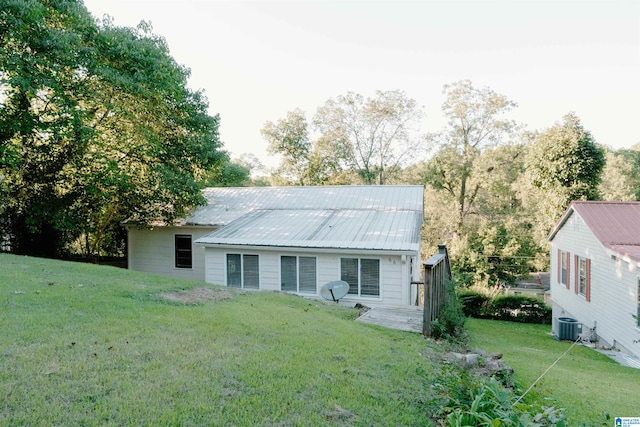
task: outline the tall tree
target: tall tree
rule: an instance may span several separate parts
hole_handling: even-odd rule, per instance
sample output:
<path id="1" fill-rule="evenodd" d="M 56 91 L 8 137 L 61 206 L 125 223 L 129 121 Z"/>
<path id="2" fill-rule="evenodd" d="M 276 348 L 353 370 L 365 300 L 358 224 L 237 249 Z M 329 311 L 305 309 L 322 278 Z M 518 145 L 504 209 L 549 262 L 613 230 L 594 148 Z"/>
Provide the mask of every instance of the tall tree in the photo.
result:
<path id="1" fill-rule="evenodd" d="M 189 90 L 186 85 L 190 71 L 174 62 L 164 40 L 152 33 L 150 25 L 143 23 L 136 28 L 117 27 L 108 19 L 96 23 L 81 3 L 69 0 L 10 0 L 0 12 L 0 77 L 5 99 L 0 105 L 0 172 L 3 176 L 5 208 L 1 215 L 14 252 L 55 256 L 73 241 L 81 237 L 86 255 L 96 255 L 121 221 L 131 217 L 143 225 L 158 219 L 170 221 L 185 214 L 193 205 L 203 202 L 199 182 L 210 168 L 224 159 L 219 151 L 218 118 L 207 115 L 208 102 L 202 93 Z"/>
<path id="2" fill-rule="evenodd" d="M 275 173 L 286 183 L 288 182 L 297 185 L 304 185 L 309 184 L 309 159 L 311 148 L 311 144 L 308 132 L 308 124 L 303 110 L 295 109 L 294 111 L 288 112 L 286 118 L 278 120 L 277 124 L 270 121 L 266 122 L 261 132 L 268 144 L 268 152 L 271 154 L 277 154 L 281 156 L 281 162 Z"/>
<path id="3" fill-rule="evenodd" d="M 606 162 L 602 172 L 602 179 L 598 187 L 598 191 L 603 200 L 616 201 L 629 201 L 636 200 L 636 192 L 640 187 L 640 182 L 634 174 L 634 170 L 635 156 L 627 155 L 623 152 L 618 152 L 610 150 L 606 150 L 605 158 Z"/>
<path id="4" fill-rule="evenodd" d="M 474 209 L 477 196 L 483 185 L 483 180 L 473 180 L 475 172 L 483 169 L 480 165 L 476 165 L 484 149 L 497 146 L 509 142 L 516 123 L 503 116 L 516 105 L 504 96 L 496 93 L 489 88 L 476 89 L 468 79 L 444 86 L 443 92 L 446 96 L 442 109 L 448 120 L 447 126 L 443 131 L 426 136 L 429 144 L 435 149 L 435 156 L 432 158 L 427 176 L 427 183 L 437 189 L 445 192 L 456 202 L 457 219 L 458 227 L 462 227 L 466 217 Z"/>
<path id="5" fill-rule="evenodd" d="M 536 238 L 540 245 L 546 245 L 546 236 L 572 200 L 596 200 L 600 198 L 598 187 L 601 181 L 601 174 L 605 164 L 605 154 L 603 148 L 598 145 L 588 131 L 583 128 L 577 116 L 573 113 L 569 113 L 558 123 L 541 133 L 537 134 L 528 148 L 525 163 L 525 172 L 521 189 L 521 198 L 534 223 L 533 227 Z"/>
<path id="6" fill-rule="evenodd" d="M 321 139 L 325 145 L 330 142 L 335 145 L 335 152 L 344 154 L 342 169 L 355 171 L 366 184 L 385 184 L 391 175 L 399 172 L 401 166 L 414 154 L 418 143 L 417 134 L 420 120 L 423 115 L 415 100 L 407 97 L 403 91 L 377 91 L 374 98 L 365 98 L 361 95 L 350 92 L 335 99 L 329 99 L 318 110 L 314 118 L 314 126 L 321 134 Z"/>

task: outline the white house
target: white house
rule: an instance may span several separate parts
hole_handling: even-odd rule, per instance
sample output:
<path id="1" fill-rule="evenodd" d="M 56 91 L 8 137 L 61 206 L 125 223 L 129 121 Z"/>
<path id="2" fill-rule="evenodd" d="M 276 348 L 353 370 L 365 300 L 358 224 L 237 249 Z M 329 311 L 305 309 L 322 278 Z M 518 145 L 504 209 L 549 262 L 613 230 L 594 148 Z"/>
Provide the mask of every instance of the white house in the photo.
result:
<path id="1" fill-rule="evenodd" d="M 408 305 L 415 301 L 415 291 L 410 282 L 420 277 L 420 231 L 422 223 L 424 190 L 422 186 L 318 186 L 314 187 L 270 187 L 208 188 L 203 192 L 208 204 L 195 210 L 188 218 L 175 225 L 143 230 L 128 225 L 128 268 L 172 276 L 205 280 L 210 283 L 255 290 L 276 290 L 318 297 L 322 284 L 342 279 L 350 284 L 349 294 L 341 301 L 348 303 L 362 302 L 368 305 Z"/>
<path id="2" fill-rule="evenodd" d="M 551 244 L 551 293 L 554 327 L 558 329 L 558 319 L 565 318 L 576 319 L 582 326 L 582 336 L 588 338 L 595 337 L 600 345 L 611 346 L 640 357 L 640 324 L 636 317 L 640 314 L 640 202 L 615 202 L 573 201 L 548 237 Z"/>

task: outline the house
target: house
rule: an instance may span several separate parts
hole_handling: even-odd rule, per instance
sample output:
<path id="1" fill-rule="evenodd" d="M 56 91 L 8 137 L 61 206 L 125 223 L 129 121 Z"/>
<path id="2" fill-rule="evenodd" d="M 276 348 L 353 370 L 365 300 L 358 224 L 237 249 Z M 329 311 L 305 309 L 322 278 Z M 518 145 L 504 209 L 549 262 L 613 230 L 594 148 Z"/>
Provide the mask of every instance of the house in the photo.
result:
<path id="1" fill-rule="evenodd" d="M 640 324 L 637 318 L 640 313 L 640 202 L 617 202 L 573 201 L 547 238 L 551 244 L 551 293 L 554 328 L 557 332 L 559 319 L 567 318 L 577 320 L 582 326 L 582 337 L 596 339 L 599 345 L 613 347 L 640 357 Z"/>
<path id="2" fill-rule="evenodd" d="M 305 187 L 271 187 L 207 188 L 203 192 L 208 204 L 196 209 L 189 217 L 173 225 L 166 225 L 147 230 L 128 225 L 128 263 L 130 269 L 206 281 L 210 283 L 251 290 L 283 291 L 318 298 L 322 284 L 341 279 L 349 283 L 349 293 L 341 301 L 348 303 L 360 302 L 369 305 L 409 305 L 416 300 L 416 289 L 410 284 L 420 277 L 420 231 L 422 223 L 424 190 L 422 186 L 309 186 Z"/>

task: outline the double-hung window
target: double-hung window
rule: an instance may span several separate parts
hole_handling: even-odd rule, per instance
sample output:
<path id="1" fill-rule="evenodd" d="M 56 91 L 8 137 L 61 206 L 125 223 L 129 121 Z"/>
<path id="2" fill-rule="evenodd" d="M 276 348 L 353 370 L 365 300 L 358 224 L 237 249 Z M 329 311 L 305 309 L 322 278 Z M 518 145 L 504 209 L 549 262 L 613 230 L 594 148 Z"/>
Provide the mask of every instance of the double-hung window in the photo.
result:
<path id="1" fill-rule="evenodd" d="M 226 285 L 232 287 L 247 289 L 259 289 L 259 259 L 258 255 L 238 254 L 227 254 L 226 273 Z"/>
<path id="2" fill-rule="evenodd" d="M 577 256 L 575 258 L 575 268 L 576 272 L 575 279 L 575 293 L 585 297 L 586 301 L 590 301 L 591 295 L 591 271 L 590 273 L 591 264 L 590 259 Z"/>
<path id="3" fill-rule="evenodd" d="M 281 256 L 280 261 L 281 283 L 281 290 L 289 292 L 310 293 L 317 294 L 317 264 L 316 257 L 300 256 Z"/>
<path id="4" fill-rule="evenodd" d="M 341 279 L 349 284 L 349 290 L 348 294 L 353 295 L 369 297 L 380 297 L 380 263 L 378 259 L 352 258 L 341 258 Z"/>
<path id="5" fill-rule="evenodd" d="M 560 283 L 566 286 L 568 285 L 569 275 L 569 263 L 570 259 L 567 252 L 561 250 L 560 255 Z"/>
<path id="6" fill-rule="evenodd" d="M 587 278 L 586 259 L 582 258 L 578 258 L 578 278 L 579 278 L 578 282 L 579 294 L 586 297 L 587 282 Z"/>
<path id="7" fill-rule="evenodd" d="M 192 236 L 183 234 L 176 234 L 174 238 L 175 264 L 175 268 L 192 268 L 193 262 L 192 255 Z"/>

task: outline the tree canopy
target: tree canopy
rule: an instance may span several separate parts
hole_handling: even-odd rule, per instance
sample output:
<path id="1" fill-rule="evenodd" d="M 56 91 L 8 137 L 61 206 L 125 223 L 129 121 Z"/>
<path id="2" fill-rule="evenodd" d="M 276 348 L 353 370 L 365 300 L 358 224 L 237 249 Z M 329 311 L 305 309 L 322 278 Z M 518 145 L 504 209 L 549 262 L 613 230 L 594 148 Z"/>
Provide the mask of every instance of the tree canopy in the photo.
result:
<path id="1" fill-rule="evenodd" d="M 537 207 L 545 206 L 540 215 L 546 217 L 546 226 L 551 227 L 573 200 L 596 200 L 600 198 L 598 188 L 601 181 L 601 174 L 606 162 L 604 149 L 596 143 L 591 134 L 583 128 L 578 117 L 573 112 L 564 116 L 563 120 L 536 136 L 532 145 L 528 148 L 525 166 L 526 170 L 526 178 L 531 185 L 528 191 L 533 191 L 532 198 L 538 197 Z"/>
<path id="2" fill-rule="evenodd" d="M 427 182 L 436 189 L 443 191 L 455 201 L 458 220 L 458 227 L 462 227 L 465 219 L 476 206 L 476 200 L 486 180 L 473 178 L 495 171 L 495 167 L 507 167 L 510 162 L 498 163 L 484 168 L 481 158 L 484 150 L 510 142 L 516 124 L 503 116 L 516 105 L 504 96 L 496 93 L 489 88 L 477 89 L 467 79 L 444 86 L 445 101 L 442 106 L 443 112 L 448 119 L 448 124 L 441 132 L 428 135 L 428 142 L 436 153 L 429 164 Z"/>
<path id="3" fill-rule="evenodd" d="M 19 253 L 50 256 L 59 255 L 75 242 L 80 242 L 85 255 L 97 255 L 120 222 L 129 219 L 143 225 L 159 220 L 170 221 L 183 215 L 193 206 L 203 202 L 199 184 L 206 172 L 224 159 L 218 134 L 219 117 L 207 115 L 208 103 L 203 94 L 186 88 L 189 70 L 174 61 L 163 38 L 153 34 L 150 25 L 143 22 L 136 28 L 116 27 L 109 18 L 97 22 L 80 2 L 68 0 L 6 0 L 0 14 L 0 162 L 3 234 L 9 238 L 12 251 Z"/>

